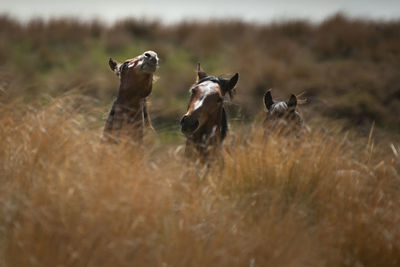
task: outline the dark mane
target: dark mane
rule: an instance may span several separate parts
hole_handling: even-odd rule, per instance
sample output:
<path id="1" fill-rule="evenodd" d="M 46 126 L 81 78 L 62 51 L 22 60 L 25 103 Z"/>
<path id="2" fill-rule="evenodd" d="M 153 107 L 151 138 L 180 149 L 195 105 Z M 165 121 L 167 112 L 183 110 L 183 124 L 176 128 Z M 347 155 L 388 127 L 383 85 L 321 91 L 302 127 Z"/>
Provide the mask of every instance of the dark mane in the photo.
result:
<path id="1" fill-rule="evenodd" d="M 223 84 L 222 82 L 222 78 L 213 76 L 208 76 L 206 77 L 201 79 L 195 84 L 197 85 L 202 83 L 206 81 L 211 81 L 217 83 L 221 86 Z"/>
<path id="2" fill-rule="evenodd" d="M 228 130 L 227 116 L 226 115 L 225 108 L 222 108 L 222 112 L 221 125 L 221 134 L 220 132 L 221 141 L 223 141 L 227 134 Z"/>

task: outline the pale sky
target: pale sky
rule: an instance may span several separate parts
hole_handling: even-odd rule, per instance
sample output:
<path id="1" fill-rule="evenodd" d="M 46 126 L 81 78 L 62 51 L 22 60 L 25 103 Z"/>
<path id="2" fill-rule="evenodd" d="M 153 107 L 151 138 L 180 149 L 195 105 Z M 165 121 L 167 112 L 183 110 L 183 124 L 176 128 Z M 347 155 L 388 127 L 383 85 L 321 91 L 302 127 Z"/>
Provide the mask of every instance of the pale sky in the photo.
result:
<path id="1" fill-rule="evenodd" d="M 167 23 L 174 23 L 183 20 L 229 19 L 233 18 L 259 23 L 296 18 L 307 19 L 314 22 L 320 21 L 328 16 L 340 11 L 350 16 L 388 20 L 389 19 L 400 19 L 400 0 L 263 0 L 188 0 L 184 1 L 174 0 L 163 1 L 151 0 L 0 0 L 0 13 L 9 14 L 13 17 L 26 21 L 33 17 L 41 17 L 46 18 L 64 16 L 71 16 L 86 20 L 94 18 L 111 23 L 117 20 L 132 16 L 137 18 L 158 19 Z"/>

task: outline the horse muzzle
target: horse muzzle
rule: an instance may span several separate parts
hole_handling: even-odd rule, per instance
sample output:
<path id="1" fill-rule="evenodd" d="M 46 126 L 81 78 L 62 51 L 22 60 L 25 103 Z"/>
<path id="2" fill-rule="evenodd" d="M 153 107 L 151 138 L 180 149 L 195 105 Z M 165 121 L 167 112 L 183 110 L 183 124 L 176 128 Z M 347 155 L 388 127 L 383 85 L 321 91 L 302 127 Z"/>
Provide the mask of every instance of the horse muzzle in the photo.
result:
<path id="1" fill-rule="evenodd" d="M 193 134 L 193 132 L 195 132 L 199 125 L 199 121 L 191 116 L 186 115 L 184 116 L 183 116 L 180 123 L 181 123 L 181 131 L 187 136 Z"/>
<path id="2" fill-rule="evenodd" d="M 144 53 L 144 55 L 143 62 L 141 66 L 141 69 L 147 72 L 152 73 L 156 71 L 158 64 L 158 57 L 156 53 L 152 51 L 148 51 Z"/>

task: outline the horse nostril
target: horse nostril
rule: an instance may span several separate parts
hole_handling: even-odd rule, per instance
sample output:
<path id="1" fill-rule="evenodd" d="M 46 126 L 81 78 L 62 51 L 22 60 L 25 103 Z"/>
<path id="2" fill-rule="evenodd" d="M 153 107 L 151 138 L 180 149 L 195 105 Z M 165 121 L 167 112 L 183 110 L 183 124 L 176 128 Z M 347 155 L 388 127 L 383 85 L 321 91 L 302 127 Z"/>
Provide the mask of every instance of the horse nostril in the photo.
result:
<path id="1" fill-rule="evenodd" d="M 198 120 L 194 120 L 193 124 L 191 126 L 191 130 L 194 131 L 198 128 L 199 124 L 199 121 Z"/>
<path id="2" fill-rule="evenodd" d="M 192 132 L 196 130 L 199 124 L 199 121 L 196 119 L 190 116 L 184 115 L 186 116 L 183 116 L 180 123 L 181 123 L 183 133 L 184 132 Z"/>
<path id="3" fill-rule="evenodd" d="M 183 116 L 180 122 L 181 125 L 183 125 L 186 118 L 187 118 L 186 114 L 185 116 Z"/>
<path id="4" fill-rule="evenodd" d="M 150 58 L 151 56 L 151 54 L 147 52 L 143 55 L 145 55 L 145 57 Z"/>

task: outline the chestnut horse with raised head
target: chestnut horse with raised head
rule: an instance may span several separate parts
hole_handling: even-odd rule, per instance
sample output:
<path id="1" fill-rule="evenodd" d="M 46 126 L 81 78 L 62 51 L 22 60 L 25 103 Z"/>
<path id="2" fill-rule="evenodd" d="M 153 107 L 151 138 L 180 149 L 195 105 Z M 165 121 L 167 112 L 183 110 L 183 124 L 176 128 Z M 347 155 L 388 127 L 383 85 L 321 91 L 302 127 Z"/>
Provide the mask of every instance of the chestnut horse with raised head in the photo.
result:
<path id="1" fill-rule="evenodd" d="M 135 142 L 139 143 L 143 140 L 144 128 L 145 125 L 152 128 L 151 121 L 147 111 L 146 97 L 148 97 L 152 91 L 153 75 L 157 68 L 158 64 L 158 57 L 156 53 L 152 51 L 148 51 L 134 58 L 126 60 L 121 64 L 110 58 L 109 63 L 110 69 L 120 78 L 120 84 L 117 97 L 113 104 L 108 116 L 103 133 L 103 140 L 118 142 L 120 136 L 131 136 Z"/>
<path id="2" fill-rule="evenodd" d="M 191 95 L 186 114 L 181 118 L 181 130 L 187 138 L 186 145 L 186 155 L 192 155 L 194 151 L 201 156 L 203 161 L 206 159 L 211 149 L 215 149 L 221 145 L 228 131 L 228 126 L 226 114 L 224 107 L 224 96 L 228 93 L 232 99 L 232 93 L 239 77 L 238 72 L 229 79 L 207 75 L 201 68 L 199 63 L 198 67 L 196 83 L 191 87 L 190 92 Z"/>
<path id="3" fill-rule="evenodd" d="M 268 90 L 264 95 L 264 104 L 267 110 L 266 117 L 264 121 L 264 126 L 266 131 L 271 130 L 283 131 L 287 133 L 292 131 L 296 133 L 297 136 L 304 127 L 303 118 L 297 110 L 297 103 L 298 105 L 297 97 L 292 93 L 288 101 L 274 101 L 271 94 L 271 90 Z"/>

